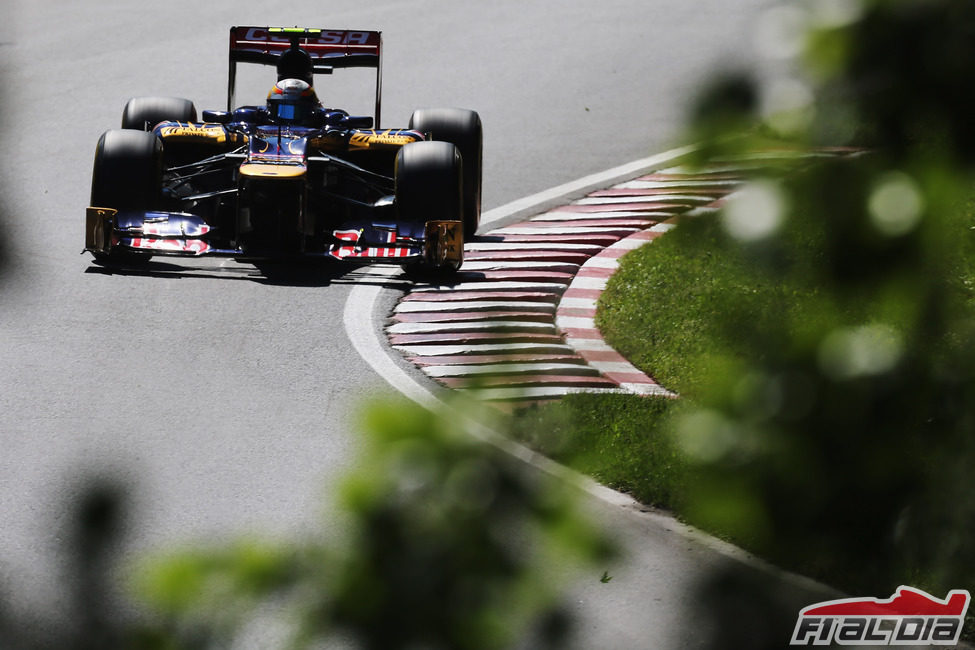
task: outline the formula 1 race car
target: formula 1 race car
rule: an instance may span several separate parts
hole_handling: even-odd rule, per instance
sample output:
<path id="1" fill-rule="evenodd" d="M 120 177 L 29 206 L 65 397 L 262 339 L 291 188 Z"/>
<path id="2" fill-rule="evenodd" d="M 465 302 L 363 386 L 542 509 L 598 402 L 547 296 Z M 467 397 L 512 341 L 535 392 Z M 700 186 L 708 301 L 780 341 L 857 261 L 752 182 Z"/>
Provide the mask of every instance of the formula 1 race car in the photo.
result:
<path id="1" fill-rule="evenodd" d="M 191 100 L 163 97 L 131 98 L 123 111 L 122 128 L 105 132 L 96 146 L 89 208 L 86 213 L 86 247 L 100 263 L 140 262 L 154 255 L 194 256 L 213 255 L 251 259 L 310 257 L 417 265 L 440 271 L 454 271 L 462 264 L 464 239 L 474 235 L 480 219 L 482 129 L 478 113 L 461 109 L 422 109 L 414 112 L 406 129 L 381 129 L 381 32 L 293 28 L 231 27 L 227 110 L 203 112 L 201 122 Z M 337 68 L 376 68 L 375 116 L 357 116 L 321 105 L 312 84 L 315 74 L 329 74 Z M 233 107 L 237 62 L 275 65 L 278 79 L 264 106 Z"/>

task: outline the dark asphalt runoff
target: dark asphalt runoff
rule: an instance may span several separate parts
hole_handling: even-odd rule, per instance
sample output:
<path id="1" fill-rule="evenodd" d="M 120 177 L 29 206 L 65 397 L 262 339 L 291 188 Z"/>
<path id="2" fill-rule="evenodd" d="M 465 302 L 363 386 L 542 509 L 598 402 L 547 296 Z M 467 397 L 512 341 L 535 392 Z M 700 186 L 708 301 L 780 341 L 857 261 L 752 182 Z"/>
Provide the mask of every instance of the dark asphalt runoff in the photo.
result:
<path id="1" fill-rule="evenodd" d="M 679 145 L 685 106 L 708 72 L 750 62 L 755 24 L 764 0 L 462 1 L 451 0 L 290 2 L 282 12 L 274 3 L 176 0 L 155 5 L 117 0 L 78 3 L 16 0 L 6 5 L 0 31 L 2 78 L 0 177 L 6 262 L 0 294 L 0 587 L 19 607 L 56 602 L 66 587 L 59 574 L 66 508 L 80 477 L 103 472 L 130 486 L 135 513 L 125 550 L 127 556 L 184 543 L 222 540 L 253 531 L 285 537 L 317 524 L 332 480 L 348 469 L 356 451 L 356 423 L 363 397 L 389 388 L 358 356 L 343 331 L 342 313 L 350 288 L 369 275 L 265 269 L 223 260 L 155 262 L 146 274 L 109 273 L 81 254 L 93 152 L 101 131 L 118 127 L 124 102 L 135 95 L 188 96 L 200 109 L 224 107 L 229 25 L 268 24 L 383 30 L 385 47 L 383 126 L 405 126 L 414 107 L 461 106 L 479 110 L 485 126 L 484 210 Z M 607 513 L 607 527 L 636 548 L 634 560 L 619 567 L 610 583 L 581 588 L 573 603 L 584 618 L 584 647 L 667 647 L 685 629 L 686 577 L 723 556 L 647 521 Z M 241 80 L 239 103 L 261 103 L 273 80 L 272 69 L 256 69 Z M 343 106 L 338 75 L 320 80 L 317 91 L 327 105 Z M 359 97 L 354 110 L 370 112 Z"/>

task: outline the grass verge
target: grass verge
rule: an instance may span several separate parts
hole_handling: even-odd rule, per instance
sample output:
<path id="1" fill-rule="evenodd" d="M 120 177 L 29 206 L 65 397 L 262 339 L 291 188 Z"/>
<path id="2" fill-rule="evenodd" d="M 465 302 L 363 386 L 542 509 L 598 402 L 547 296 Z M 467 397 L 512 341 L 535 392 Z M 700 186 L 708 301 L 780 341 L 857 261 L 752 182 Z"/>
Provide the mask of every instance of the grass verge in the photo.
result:
<path id="1" fill-rule="evenodd" d="M 670 398 L 650 398 L 621 394 L 581 394 L 569 395 L 559 401 L 532 407 L 519 412 L 513 419 L 512 433 L 516 438 L 549 457 L 592 477 L 605 485 L 630 494 L 642 503 L 669 510 L 675 510 L 686 471 L 684 459 L 669 437 L 664 435 L 659 425 L 680 403 Z"/>
<path id="2" fill-rule="evenodd" d="M 975 244 L 971 235 L 973 200 L 963 208 L 914 238 L 879 242 L 849 228 L 853 216 L 839 212 L 835 223 L 801 220 L 783 232 L 776 247 L 731 246 L 720 222 L 712 217 L 690 220 L 652 244 L 627 255 L 600 301 L 597 323 L 609 342 L 636 365 L 684 398 L 677 401 L 618 395 L 578 395 L 516 414 L 513 435 L 544 453 L 604 483 L 795 571 L 852 592 L 883 594 L 892 578 L 940 594 L 949 587 L 972 588 L 973 573 L 958 562 L 961 547 L 924 538 L 957 539 L 974 511 L 957 478 L 971 454 L 971 436 L 951 419 L 969 417 L 960 396 L 967 395 L 964 346 L 975 321 Z M 688 456 L 688 446 L 673 435 L 675 418 L 709 401 L 710 413 L 729 416 L 721 422 L 758 432 L 743 455 L 708 475 Z M 824 344 L 830 332 L 859 337 L 875 322 L 905 336 L 895 346 L 902 369 L 874 382 L 883 372 L 859 365 L 854 346 L 838 356 Z M 769 381 L 770 375 L 734 379 L 756 369 L 787 374 L 805 389 L 791 402 L 787 385 Z M 933 503 L 932 497 L 963 504 L 933 511 L 954 521 L 924 521 L 916 506 Z M 701 519 L 690 504 L 706 481 L 711 512 Z M 748 515 L 769 529 L 721 524 Z M 932 314 L 942 320 L 945 337 L 928 336 Z M 796 543 L 810 531 L 833 546 Z M 837 480 L 862 502 L 837 499 Z M 797 193 L 831 185 L 814 176 Z M 947 526 L 948 536 L 925 532 L 928 522 Z M 866 529 L 861 515 L 879 513 Z M 946 463 L 942 472 L 930 472 L 930 463 Z M 844 241 L 859 236 L 858 245 L 840 248 Z M 861 379 L 837 376 L 844 372 L 860 373 Z M 965 242 L 946 244 L 944 234 Z M 914 378 L 929 382 L 920 392 Z M 925 278 L 947 277 L 943 284 Z"/>

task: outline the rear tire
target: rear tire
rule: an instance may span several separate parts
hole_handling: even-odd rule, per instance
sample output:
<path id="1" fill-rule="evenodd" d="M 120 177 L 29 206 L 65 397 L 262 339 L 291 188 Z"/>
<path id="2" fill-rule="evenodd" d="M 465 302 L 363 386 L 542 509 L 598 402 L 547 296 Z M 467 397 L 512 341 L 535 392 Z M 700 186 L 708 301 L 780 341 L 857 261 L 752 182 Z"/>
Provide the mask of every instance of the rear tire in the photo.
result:
<path id="1" fill-rule="evenodd" d="M 92 178 L 90 205 L 94 207 L 113 208 L 120 211 L 126 210 L 145 211 L 157 208 L 161 200 L 161 177 L 162 145 L 160 140 L 152 134 L 133 130 L 109 130 L 101 136 L 96 147 Z M 138 253 L 113 253 L 108 254 L 96 253 L 95 258 L 99 261 L 147 261 L 151 255 Z"/>
<path id="2" fill-rule="evenodd" d="M 409 124 L 409 128 L 429 134 L 430 140 L 453 143 L 458 149 L 463 159 L 463 218 L 465 239 L 473 239 L 479 225 L 481 209 L 482 167 L 483 138 L 481 121 L 478 113 L 470 110 L 454 108 L 417 109 L 412 115 Z"/>
<path id="3" fill-rule="evenodd" d="M 197 112 L 194 103 L 187 99 L 171 97 L 136 97 L 128 101 L 123 112 L 122 121 L 122 129 L 130 129 L 144 131 L 150 131 L 158 124 L 164 121 L 193 122 L 197 121 Z"/>

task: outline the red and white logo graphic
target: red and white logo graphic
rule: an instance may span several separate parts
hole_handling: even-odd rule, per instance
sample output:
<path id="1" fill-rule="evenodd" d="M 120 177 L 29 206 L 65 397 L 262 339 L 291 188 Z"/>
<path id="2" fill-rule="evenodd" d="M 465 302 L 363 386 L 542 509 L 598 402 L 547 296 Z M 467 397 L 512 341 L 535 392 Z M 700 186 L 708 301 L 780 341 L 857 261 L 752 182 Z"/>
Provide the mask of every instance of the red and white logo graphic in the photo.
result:
<path id="1" fill-rule="evenodd" d="M 358 245 L 352 246 L 345 246 L 331 245 L 329 249 L 329 255 L 338 259 L 353 258 L 402 258 L 420 255 L 423 249 L 419 247 L 363 247 Z M 363 230 L 335 230 L 332 235 L 337 239 L 350 242 L 358 242 Z M 391 231 L 383 236 L 388 244 L 397 242 L 396 231 Z"/>
<path id="2" fill-rule="evenodd" d="M 800 612 L 790 645 L 916 645 L 949 646 L 958 644 L 970 600 L 970 592 L 966 590 L 953 590 L 942 600 L 914 587 L 900 586 L 890 599 L 852 598 L 823 602 L 803 608 Z"/>

